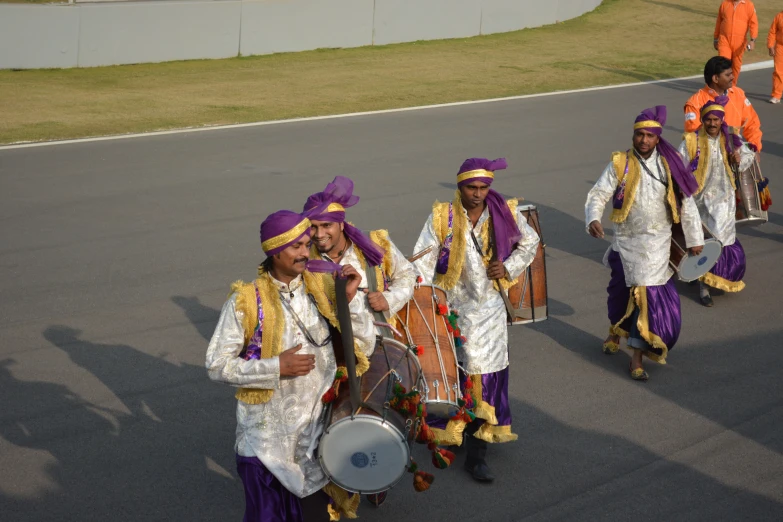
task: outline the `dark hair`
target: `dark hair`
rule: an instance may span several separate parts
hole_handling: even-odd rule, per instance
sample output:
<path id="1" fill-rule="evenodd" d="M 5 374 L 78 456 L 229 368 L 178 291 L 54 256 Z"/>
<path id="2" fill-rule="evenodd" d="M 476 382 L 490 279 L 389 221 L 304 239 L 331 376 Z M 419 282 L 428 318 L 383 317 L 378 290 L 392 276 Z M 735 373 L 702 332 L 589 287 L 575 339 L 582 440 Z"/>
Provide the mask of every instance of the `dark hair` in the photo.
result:
<path id="1" fill-rule="evenodd" d="M 704 70 L 704 78 L 705 82 L 708 86 L 712 85 L 714 75 L 721 75 L 725 70 L 733 68 L 730 60 L 721 56 L 715 56 L 707 61 Z"/>
<path id="2" fill-rule="evenodd" d="M 269 273 L 271 270 L 273 266 L 273 260 L 272 256 L 269 256 L 264 259 L 264 261 L 260 264 L 259 268 L 259 272 L 264 272 Z"/>

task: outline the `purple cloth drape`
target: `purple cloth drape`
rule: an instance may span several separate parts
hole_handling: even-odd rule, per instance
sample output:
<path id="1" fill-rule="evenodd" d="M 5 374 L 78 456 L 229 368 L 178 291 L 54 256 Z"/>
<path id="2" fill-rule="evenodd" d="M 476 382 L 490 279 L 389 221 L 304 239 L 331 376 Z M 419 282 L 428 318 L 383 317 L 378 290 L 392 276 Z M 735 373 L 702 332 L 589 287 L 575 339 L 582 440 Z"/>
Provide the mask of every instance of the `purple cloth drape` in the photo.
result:
<path id="1" fill-rule="evenodd" d="M 686 197 L 691 196 L 698 190 L 698 183 L 693 175 L 683 162 L 682 158 L 678 151 L 667 141 L 662 136 L 663 127 L 666 123 L 667 117 L 667 111 L 666 106 L 657 106 L 653 108 L 646 109 L 636 118 L 635 123 L 646 121 L 655 121 L 662 126 L 658 128 L 645 128 L 645 130 L 659 136 L 659 141 L 656 148 L 658 152 L 666 161 L 668 165 L 675 183 Z"/>
<path id="2" fill-rule="evenodd" d="M 679 338 L 681 327 L 681 309 L 679 295 L 672 277 L 665 285 L 645 287 L 647 296 L 648 316 L 648 322 L 650 331 L 662 339 L 669 351 L 673 348 Z M 626 286 L 624 271 L 619 253 L 613 250 L 608 257 L 611 274 L 610 282 L 607 288 L 608 297 L 607 304 L 609 320 L 612 325 L 616 325 L 625 316 L 629 301 L 631 288 Z M 630 322 L 627 318 L 619 327 L 628 332 L 632 331 Z M 660 355 L 661 350 L 653 349 L 652 351 Z"/>
<path id="3" fill-rule="evenodd" d="M 745 274 L 746 266 L 746 259 L 745 252 L 738 239 L 733 244 L 728 246 L 724 246 L 718 261 L 709 272 L 728 281 L 733 282 L 737 282 L 741 281 Z"/>
<path id="4" fill-rule="evenodd" d="M 494 407 L 499 426 L 510 426 L 512 422 L 512 416 L 508 396 L 509 367 L 504 368 L 506 369 L 486 374 L 482 374 L 482 400 Z M 445 429 L 448 420 L 431 416 L 427 420 L 428 426 Z M 460 376 L 461 386 L 464 394 L 464 387 L 466 380 L 466 375 L 460 371 Z M 484 419 L 475 419 L 479 426 L 484 423 Z"/>
<path id="5" fill-rule="evenodd" d="M 511 212 L 504 198 L 496 191 L 489 189 L 485 201 L 491 217 L 497 258 L 502 261 L 506 260 L 513 250 L 514 246 L 522 237 L 515 217 Z M 470 158 L 464 161 L 457 175 L 475 170 L 485 170 L 491 172 L 508 168 L 505 158 L 491 160 L 484 158 Z M 489 185 L 493 182 L 492 178 L 476 176 L 458 183 L 458 188 L 472 180 L 478 180 Z"/>
<path id="6" fill-rule="evenodd" d="M 323 221 L 335 223 L 344 223 L 344 235 L 362 252 L 370 266 L 380 266 L 386 251 L 377 245 L 357 228 L 345 221 L 346 215 L 344 211 L 328 211 L 329 205 L 333 203 L 339 204 L 346 209 L 355 205 L 361 199 L 353 194 L 354 183 L 351 179 L 343 176 L 337 176 L 326 187 L 324 191 L 313 194 L 307 200 L 304 206 L 304 214 L 311 220 Z"/>
<path id="7" fill-rule="evenodd" d="M 237 455 L 237 472 L 243 483 L 246 503 L 246 508 L 243 522 L 304 522 L 300 499 L 284 487 L 279 481 L 263 464 L 258 458 Z"/>

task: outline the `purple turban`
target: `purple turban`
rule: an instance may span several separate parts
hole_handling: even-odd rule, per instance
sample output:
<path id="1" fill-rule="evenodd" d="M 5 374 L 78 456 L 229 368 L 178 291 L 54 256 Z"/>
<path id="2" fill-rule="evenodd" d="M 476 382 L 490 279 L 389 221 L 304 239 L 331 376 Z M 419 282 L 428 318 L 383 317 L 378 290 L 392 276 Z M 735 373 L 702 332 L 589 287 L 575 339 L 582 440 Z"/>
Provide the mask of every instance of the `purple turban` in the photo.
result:
<path id="1" fill-rule="evenodd" d="M 496 191 L 489 189 L 485 202 L 487 204 L 492 221 L 497 258 L 502 261 L 506 260 L 511 253 L 514 246 L 522 237 L 519 227 L 504 198 Z M 457 183 L 459 188 L 471 181 L 479 181 L 490 185 L 494 180 L 494 171 L 508 168 L 505 158 L 491 160 L 483 158 L 471 158 L 464 161 L 457 175 Z"/>
<path id="2" fill-rule="evenodd" d="M 280 252 L 306 235 L 309 237 L 311 233 L 311 225 L 309 220 L 301 214 L 287 210 L 280 210 L 268 216 L 261 225 L 260 230 L 260 236 L 262 247 L 267 256 L 272 256 Z"/>
<path id="3" fill-rule="evenodd" d="M 700 116 L 702 123 L 710 114 L 720 118 L 722 123 L 721 127 L 721 131 L 725 137 L 727 146 L 732 147 L 732 151 L 736 150 L 742 146 L 742 141 L 739 136 L 730 132 L 729 128 L 725 120 L 725 107 L 729 102 L 729 98 L 725 95 L 721 95 L 712 100 L 707 102 L 700 110 Z"/>
<path id="4" fill-rule="evenodd" d="M 692 196 L 698 189 L 698 183 L 692 173 L 686 167 L 683 162 L 682 158 L 676 149 L 667 141 L 662 137 L 663 127 L 665 125 L 667 117 L 667 110 L 665 106 L 657 106 L 650 109 L 646 109 L 635 119 L 634 131 L 641 129 L 659 136 L 659 141 L 656 148 L 659 154 L 666 160 L 672 175 L 673 180 L 686 197 Z"/>
<path id="5" fill-rule="evenodd" d="M 344 232 L 346 236 L 362 253 L 370 266 L 379 266 L 382 262 L 385 252 L 357 228 L 350 224 L 345 222 L 345 209 L 353 206 L 359 201 L 359 197 L 353 195 L 353 180 L 343 176 L 336 176 L 332 182 L 327 185 L 323 192 L 315 193 L 308 198 L 304 206 L 304 215 L 313 220 L 337 223 L 344 223 Z"/>

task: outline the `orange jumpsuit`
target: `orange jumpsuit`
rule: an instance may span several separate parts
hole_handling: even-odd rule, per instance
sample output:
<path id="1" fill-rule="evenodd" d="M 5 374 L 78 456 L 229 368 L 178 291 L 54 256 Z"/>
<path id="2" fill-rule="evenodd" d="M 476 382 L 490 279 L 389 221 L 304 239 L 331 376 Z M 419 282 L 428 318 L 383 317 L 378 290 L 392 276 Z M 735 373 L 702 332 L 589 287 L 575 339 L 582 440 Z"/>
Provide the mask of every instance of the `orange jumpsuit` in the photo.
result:
<path id="1" fill-rule="evenodd" d="M 767 49 L 775 49 L 773 81 L 772 97 L 780 99 L 783 94 L 783 12 L 780 12 L 773 21 L 767 40 Z"/>
<path id="2" fill-rule="evenodd" d="M 759 117 L 742 89 L 735 86 L 728 89 L 729 102 L 725 108 L 725 121 L 729 126 L 740 128 L 743 138 L 759 152 L 762 147 L 762 135 Z M 690 98 L 686 103 L 684 108 L 685 116 L 685 132 L 694 132 L 701 127 L 700 109 L 708 102 L 715 99 L 719 94 L 707 85 Z"/>
<path id="3" fill-rule="evenodd" d="M 734 83 L 737 84 L 742 64 L 742 59 L 747 44 L 746 35 L 750 29 L 751 38 L 755 40 L 758 36 L 758 21 L 754 4 L 749 0 L 741 0 L 736 4 L 731 0 L 724 0 L 720 6 L 713 37 L 718 43 L 718 51 L 720 55 L 732 61 L 732 68 L 734 75 Z"/>

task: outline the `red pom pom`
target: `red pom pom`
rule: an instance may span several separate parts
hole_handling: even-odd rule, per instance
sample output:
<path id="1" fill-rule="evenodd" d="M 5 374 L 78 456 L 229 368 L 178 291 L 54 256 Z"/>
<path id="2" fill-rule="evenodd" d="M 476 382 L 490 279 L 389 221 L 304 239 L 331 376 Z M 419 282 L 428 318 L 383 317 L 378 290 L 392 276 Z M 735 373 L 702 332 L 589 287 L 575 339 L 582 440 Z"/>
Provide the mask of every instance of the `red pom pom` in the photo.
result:
<path id="1" fill-rule="evenodd" d="M 437 308 L 437 313 L 440 315 L 448 315 L 448 310 L 447 306 L 443 304 L 439 304 Z"/>
<path id="2" fill-rule="evenodd" d="M 424 347 L 420 345 L 418 345 L 415 350 L 417 356 L 422 356 L 424 353 Z"/>
<path id="3" fill-rule="evenodd" d="M 454 330 L 451 325 L 447 323 L 446 326 L 447 330 L 451 335 L 454 331 Z"/>
<path id="4" fill-rule="evenodd" d="M 324 404 L 328 404 L 332 402 L 336 399 L 336 394 L 333 388 L 331 388 L 322 396 L 322 401 Z"/>
<path id="5" fill-rule="evenodd" d="M 421 284 L 423 281 L 423 277 L 419 276 L 417 276 L 416 281 L 417 283 Z"/>

